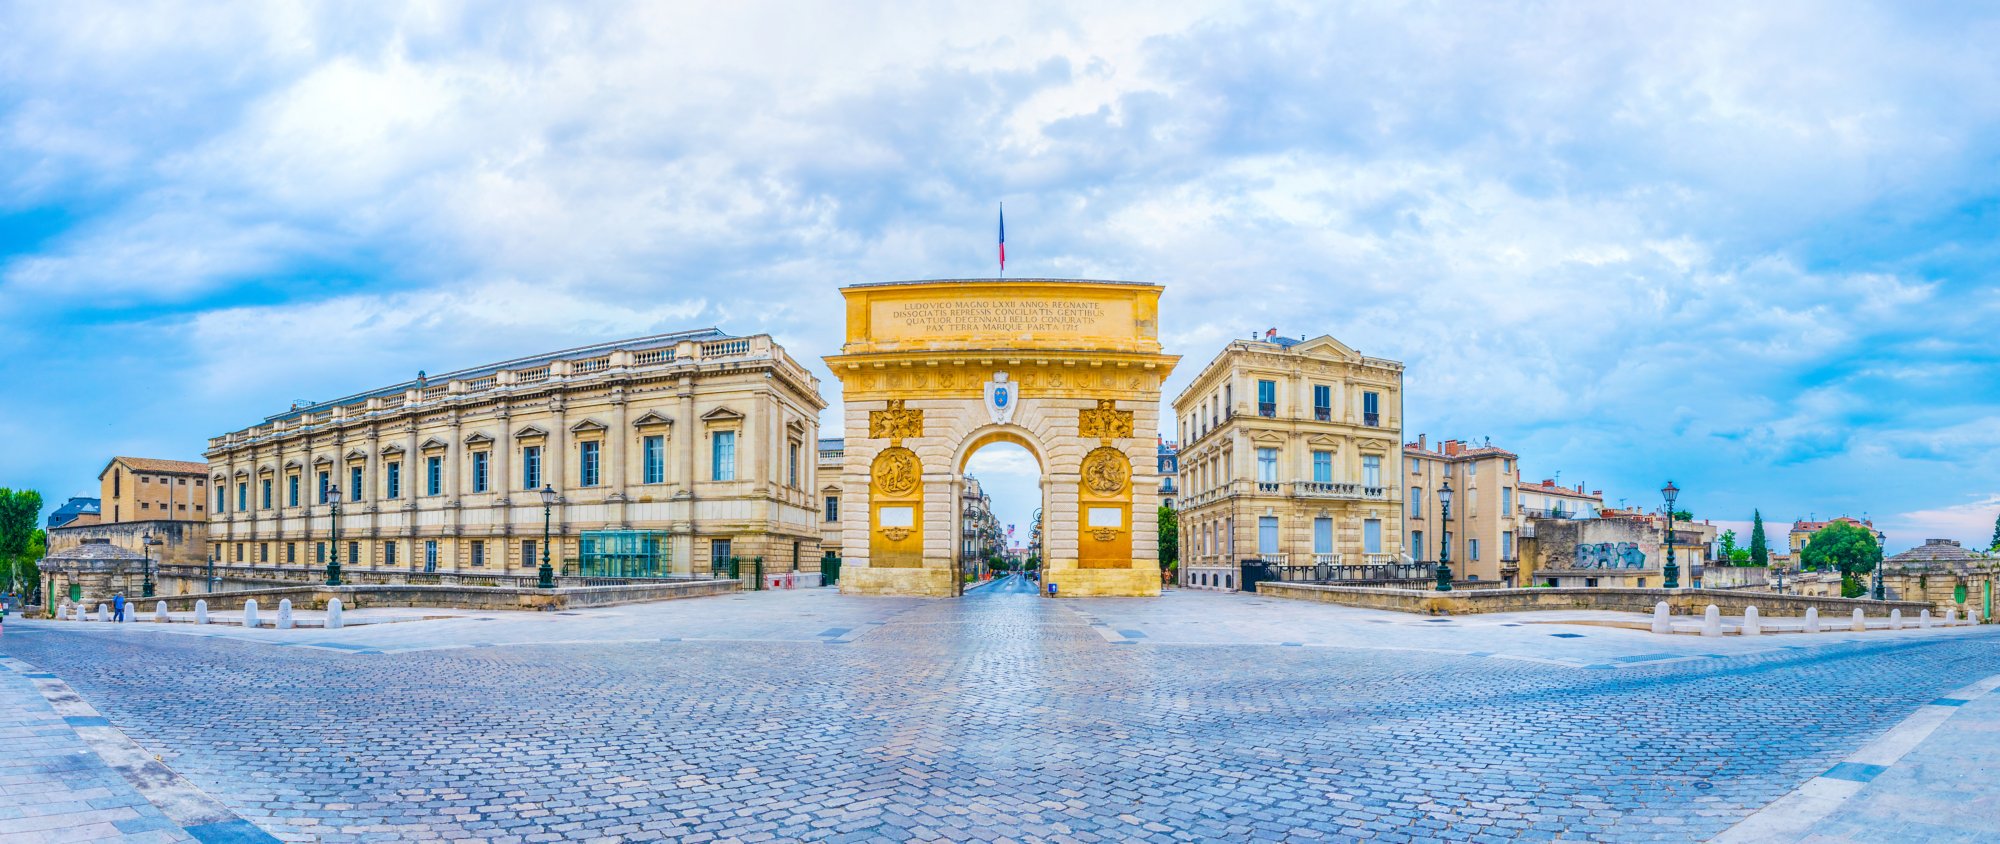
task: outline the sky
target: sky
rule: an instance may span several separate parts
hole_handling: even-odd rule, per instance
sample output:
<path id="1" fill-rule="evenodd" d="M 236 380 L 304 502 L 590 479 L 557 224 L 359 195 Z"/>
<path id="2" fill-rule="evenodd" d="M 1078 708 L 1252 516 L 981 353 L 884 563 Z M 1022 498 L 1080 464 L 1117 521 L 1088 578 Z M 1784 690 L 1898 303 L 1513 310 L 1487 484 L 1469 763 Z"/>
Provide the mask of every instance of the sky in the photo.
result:
<path id="1" fill-rule="evenodd" d="M 1333 337 L 1407 365 L 1406 434 L 1485 440 L 1518 452 L 1529 480 L 1556 476 L 1644 506 L 1671 477 L 1687 510 L 1729 524 L 1865 513 L 1898 549 L 1937 536 L 1985 546 L 2000 510 L 2000 246 L 2000 9 L 1950 3 L 1366 3 L 306 4 L 0 3 L 0 485 L 86 495 L 111 454 L 199 459 L 206 440 L 306 400 L 572 345 L 693 327 L 768 334 L 808 361 L 837 350 L 840 285 L 869 281 L 993 275 L 995 205 L 1007 202 L 1009 275 L 1127 279 L 1163 283 L 1162 342 L 1183 357 L 1170 397 L 1228 340 L 1264 331 Z M 1000 455 L 981 465 L 1004 521 L 1026 522 L 1034 470 Z"/>

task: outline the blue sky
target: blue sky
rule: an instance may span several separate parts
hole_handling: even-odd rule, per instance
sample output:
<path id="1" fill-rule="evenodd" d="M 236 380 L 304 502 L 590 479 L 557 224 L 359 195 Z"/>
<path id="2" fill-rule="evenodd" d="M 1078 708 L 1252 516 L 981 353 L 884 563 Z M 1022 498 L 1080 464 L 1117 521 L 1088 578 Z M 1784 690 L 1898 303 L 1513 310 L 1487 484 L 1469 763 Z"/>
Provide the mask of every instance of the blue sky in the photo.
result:
<path id="1" fill-rule="evenodd" d="M 598 340 L 696 326 L 768 333 L 813 359 L 838 344 L 837 286 L 869 280 L 990 275 L 995 202 L 1008 202 L 1010 274 L 1140 279 L 1166 284 L 1162 339 L 1185 358 L 1176 391 L 1225 340 L 1259 330 L 1333 335 L 1368 353 L 1407 361 L 1409 435 L 1491 439 L 1522 454 L 1523 468 L 1645 504 L 1671 475 L 1697 515 L 1733 521 L 1868 513 L 1900 548 L 1934 535 L 1984 543 L 2000 510 L 2000 293 L 1993 282 L 2000 249 L 2000 14 L 1971 4 L 866 4 L 306 5 L 19 3 L 0 12 L 0 383 L 0 485 L 38 487 L 53 500 L 94 490 L 94 473 L 112 453 L 198 459 L 206 437 L 248 425 L 300 398 L 328 398 L 412 376 Z M 996 456 L 987 467 L 1009 522 L 1030 510 L 1016 465 Z"/>

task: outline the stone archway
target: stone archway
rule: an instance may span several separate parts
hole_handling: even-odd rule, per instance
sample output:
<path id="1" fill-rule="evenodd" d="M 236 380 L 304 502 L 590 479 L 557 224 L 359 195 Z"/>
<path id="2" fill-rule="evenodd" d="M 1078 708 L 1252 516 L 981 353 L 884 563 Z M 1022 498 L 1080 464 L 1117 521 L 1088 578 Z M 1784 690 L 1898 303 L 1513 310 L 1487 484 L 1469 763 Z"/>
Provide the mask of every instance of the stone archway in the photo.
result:
<path id="1" fill-rule="evenodd" d="M 845 551 L 840 589 L 850 593 L 947 596 L 956 595 L 957 479 L 972 451 L 998 438 L 1019 443 L 1042 464 L 1044 580 L 1065 596 L 1158 595 L 1156 439 L 1160 386 L 1179 358 L 1163 354 L 1157 339 L 1158 285 L 1114 281 L 996 280 L 871 283 L 843 288 L 848 317 L 846 345 L 825 361 L 842 383 L 846 433 L 841 508 Z"/>

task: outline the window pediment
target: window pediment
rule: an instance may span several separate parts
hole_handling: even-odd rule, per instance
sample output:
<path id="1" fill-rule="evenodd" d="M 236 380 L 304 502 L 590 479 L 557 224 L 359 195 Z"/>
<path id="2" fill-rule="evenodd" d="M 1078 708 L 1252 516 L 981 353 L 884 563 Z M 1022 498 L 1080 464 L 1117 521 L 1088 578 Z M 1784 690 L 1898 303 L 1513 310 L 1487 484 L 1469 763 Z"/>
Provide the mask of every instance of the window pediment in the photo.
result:
<path id="1" fill-rule="evenodd" d="M 742 422 L 744 415 L 725 406 L 710 411 L 700 417 L 703 421 L 711 424 L 730 423 Z"/>
<path id="2" fill-rule="evenodd" d="M 601 433 L 607 429 L 604 424 L 594 419 L 587 418 L 571 426 L 568 430 L 572 433 L 582 434 L 589 433 Z"/>
<path id="3" fill-rule="evenodd" d="M 435 437 L 425 439 L 420 446 L 420 450 L 425 452 L 440 451 L 448 449 L 448 443 Z"/>
<path id="4" fill-rule="evenodd" d="M 533 425 L 529 425 L 521 428 L 515 432 L 514 439 L 542 439 L 547 437 L 547 430 L 539 426 Z"/>
<path id="5" fill-rule="evenodd" d="M 1310 444 L 1327 449 L 1336 449 L 1341 443 L 1341 439 L 1329 435 L 1322 434 L 1311 437 L 1308 441 Z"/>
<path id="6" fill-rule="evenodd" d="M 330 466 L 333 462 L 332 458 L 325 455 L 321 455 L 314 458 L 313 463 L 314 466 Z"/>
<path id="7" fill-rule="evenodd" d="M 402 446 L 393 444 L 383 448 L 381 453 L 384 457 L 395 456 L 399 456 L 405 452 Z"/>
<path id="8" fill-rule="evenodd" d="M 359 449 L 350 450 L 345 456 L 345 459 L 350 461 L 365 460 L 368 455 L 364 450 Z"/>
<path id="9" fill-rule="evenodd" d="M 648 411 L 631 422 L 635 428 L 662 426 L 670 426 L 675 423 L 672 418 L 655 411 Z"/>
<path id="10" fill-rule="evenodd" d="M 487 445 L 493 442 L 493 438 L 482 432 L 475 432 L 464 439 L 467 446 L 480 446 Z"/>

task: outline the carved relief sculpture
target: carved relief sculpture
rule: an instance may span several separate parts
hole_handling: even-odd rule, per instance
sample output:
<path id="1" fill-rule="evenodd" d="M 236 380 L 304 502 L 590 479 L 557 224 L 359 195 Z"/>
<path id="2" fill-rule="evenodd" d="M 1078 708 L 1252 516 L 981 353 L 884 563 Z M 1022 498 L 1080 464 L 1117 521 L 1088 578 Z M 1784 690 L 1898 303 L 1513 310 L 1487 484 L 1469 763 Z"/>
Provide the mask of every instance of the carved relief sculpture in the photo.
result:
<path id="1" fill-rule="evenodd" d="M 1082 476 L 1084 485 L 1098 496 L 1115 497 L 1125 489 L 1130 474 L 1125 456 L 1115 448 L 1104 446 L 1089 452 L 1082 464 Z"/>
<path id="2" fill-rule="evenodd" d="M 870 438 L 890 439 L 893 445 L 899 445 L 903 438 L 917 438 L 923 436 L 923 411 L 919 409 L 906 409 L 904 399 L 890 399 L 885 410 L 870 411 Z"/>
<path id="3" fill-rule="evenodd" d="M 1088 438 L 1097 438 L 1107 443 L 1114 438 L 1131 438 L 1134 434 L 1134 412 L 1115 410 L 1115 400 L 1099 399 L 1095 409 L 1081 411 L 1079 422 L 1079 435 Z"/>
<path id="4" fill-rule="evenodd" d="M 906 448 L 893 447 L 881 452 L 874 464 L 874 481 L 878 489 L 887 495 L 898 496 L 907 495 L 916 488 L 921 474 L 920 463 L 915 453 Z"/>

